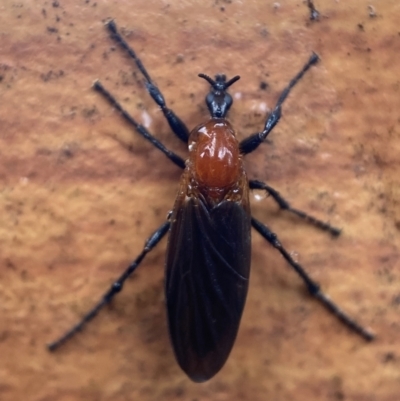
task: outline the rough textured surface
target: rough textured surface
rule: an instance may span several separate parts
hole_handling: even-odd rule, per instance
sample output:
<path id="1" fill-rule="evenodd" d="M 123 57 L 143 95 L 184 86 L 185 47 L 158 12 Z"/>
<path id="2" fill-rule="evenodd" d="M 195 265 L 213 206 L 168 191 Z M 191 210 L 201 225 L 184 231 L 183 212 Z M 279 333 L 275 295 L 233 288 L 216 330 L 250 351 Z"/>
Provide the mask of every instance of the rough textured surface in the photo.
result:
<path id="1" fill-rule="evenodd" d="M 307 6 L 301 1 L 179 1 L 18 1 L 2 0 L 0 7 L 0 397 L 1 401 L 94 400 L 315 400 L 382 401 L 397 400 L 400 388 L 399 165 L 399 82 L 400 42 L 398 1 L 322 0 L 315 3 L 321 14 L 319 22 L 310 22 Z M 99 78 L 141 122 L 149 120 L 152 133 L 182 155 L 186 150 L 173 135 L 143 87 L 136 68 L 109 38 L 102 22 L 114 17 L 172 106 L 191 128 L 207 117 L 203 100 L 208 87 L 196 75 L 200 72 L 243 76 L 231 92 L 237 97 L 230 117 L 242 137 L 259 129 L 282 88 L 315 50 L 323 61 L 311 70 L 285 103 L 282 120 L 270 137 L 271 141 L 248 158 L 249 176 L 268 181 L 297 206 L 344 228 L 342 237 L 335 239 L 279 211 L 271 200 L 253 198 L 253 213 L 278 233 L 283 243 L 342 307 L 378 333 L 378 339 L 370 345 L 351 333 L 308 296 L 299 280 L 278 254 L 255 233 L 250 292 L 237 342 L 225 368 L 211 381 L 201 385 L 191 383 L 178 368 L 169 344 L 163 301 L 163 267 L 165 240 L 146 260 L 115 301 L 85 331 L 54 355 L 47 352 L 44 345 L 75 323 L 139 251 L 146 237 L 162 222 L 172 205 L 180 171 L 130 129 L 91 87 L 92 80 Z"/>

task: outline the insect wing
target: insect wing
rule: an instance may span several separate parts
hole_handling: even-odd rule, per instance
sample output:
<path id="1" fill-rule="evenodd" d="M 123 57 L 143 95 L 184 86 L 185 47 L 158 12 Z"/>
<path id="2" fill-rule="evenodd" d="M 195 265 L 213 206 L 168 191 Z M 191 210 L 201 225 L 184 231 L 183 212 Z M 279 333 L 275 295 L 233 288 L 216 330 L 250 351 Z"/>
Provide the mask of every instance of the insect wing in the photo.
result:
<path id="1" fill-rule="evenodd" d="M 247 294 L 251 253 L 251 238 L 250 234 L 251 224 L 249 209 L 240 202 L 225 200 L 210 210 L 201 198 L 182 196 L 177 200 L 172 218 L 166 262 L 166 294 L 169 330 L 176 358 L 180 366 L 193 381 L 200 382 L 207 380 L 216 374 L 223 366 L 231 350 L 236 337 Z"/>

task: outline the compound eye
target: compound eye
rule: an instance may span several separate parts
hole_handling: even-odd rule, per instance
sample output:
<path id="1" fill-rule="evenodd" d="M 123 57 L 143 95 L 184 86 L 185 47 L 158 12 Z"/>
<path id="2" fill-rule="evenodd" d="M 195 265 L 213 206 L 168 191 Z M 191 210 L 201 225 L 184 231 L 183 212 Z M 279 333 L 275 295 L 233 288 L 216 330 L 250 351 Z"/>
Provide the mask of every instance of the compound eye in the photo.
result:
<path id="1" fill-rule="evenodd" d="M 226 112 L 230 109 L 230 108 L 233 102 L 232 96 L 230 94 L 226 93 L 225 95 L 224 104 L 225 102 Z"/>

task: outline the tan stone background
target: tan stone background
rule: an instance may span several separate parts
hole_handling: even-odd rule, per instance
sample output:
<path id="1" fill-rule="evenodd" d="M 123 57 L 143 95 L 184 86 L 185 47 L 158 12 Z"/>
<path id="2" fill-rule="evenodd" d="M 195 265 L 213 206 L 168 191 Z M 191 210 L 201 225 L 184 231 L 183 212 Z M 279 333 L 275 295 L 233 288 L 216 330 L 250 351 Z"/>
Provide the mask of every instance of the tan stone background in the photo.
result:
<path id="1" fill-rule="evenodd" d="M 21 1 L 2 0 L 0 6 L 0 393 L 1 401 L 132 400 L 318 400 L 381 401 L 398 400 L 400 391 L 399 154 L 399 116 L 400 6 L 397 0 L 320 0 L 315 3 L 321 14 L 320 22 L 310 22 L 306 4 L 301 1 L 226 0 L 204 1 L 119 0 Z M 268 181 L 296 205 L 343 228 L 343 235 L 337 240 L 281 212 L 271 200 L 253 198 L 253 213 L 279 234 L 283 243 L 341 306 L 379 335 L 370 345 L 347 330 L 306 294 L 299 279 L 272 248 L 254 233 L 252 282 L 239 336 L 226 366 L 213 380 L 201 385 L 190 382 L 177 366 L 168 339 L 163 301 L 163 268 L 165 241 L 149 256 L 118 298 L 80 335 L 55 354 L 48 353 L 44 345 L 75 323 L 138 253 L 146 237 L 162 222 L 173 203 L 180 171 L 129 128 L 91 87 L 92 80 L 100 77 L 139 121 L 151 115 L 151 131 L 178 153 L 185 156 L 185 147 L 174 137 L 142 85 L 136 68 L 109 38 L 102 21 L 113 17 L 117 22 L 174 109 L 191 128 L 207 117 L 203 99 L 208 88 L 197 73 L 242 75 L 231 91 L 238 96 L 230 116 L 241 137 L 261 129 L 265 115 L 263 108 L 273 106 L 281 89 L 315 50 L 323 61 L 311 70 L 285 103 L 282 120 L 270 137 L 271 141 L 248 157 L 249 176 Z M 260 82 L 268 83 L 267 90 L 260 90 Z"/>

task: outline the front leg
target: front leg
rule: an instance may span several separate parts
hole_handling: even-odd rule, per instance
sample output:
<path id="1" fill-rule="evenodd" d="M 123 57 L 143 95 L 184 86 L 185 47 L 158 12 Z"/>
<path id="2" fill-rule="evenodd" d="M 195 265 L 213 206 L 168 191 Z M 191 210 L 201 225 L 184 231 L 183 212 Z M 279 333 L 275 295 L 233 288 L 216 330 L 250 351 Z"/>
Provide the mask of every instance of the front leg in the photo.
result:
<path id="1" fill-rule="evenodd" d="M 281 116 L 281 106 L 288 96 L 291 90 L 299 81 L 310 67 L 318 62 L 319 58 L 316 53 L 312 53 L 312 54 L 307 63 L 303 67 L 299 73 L 291 80 L 287 86 L 282 92 L 279 98 L 273 111 L 268 117 L 263 131 L 252 135 L 248 137 L 241 141 L 240 146 L 240 150 L 242 154 L 247 154 L 252 152 L 265 140 L 268 135 L 279 121 Z"/>

